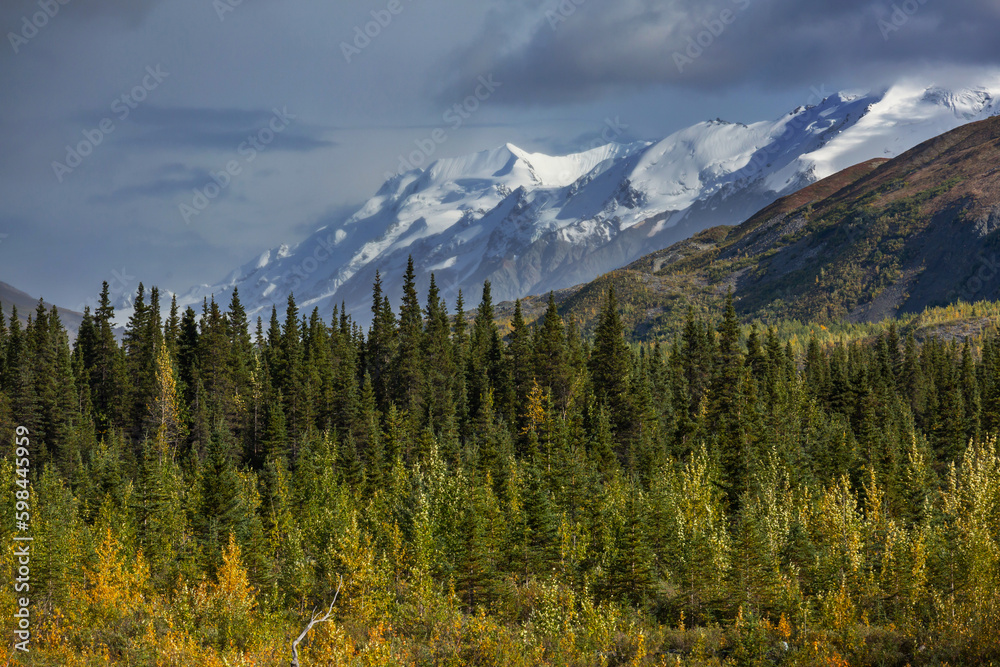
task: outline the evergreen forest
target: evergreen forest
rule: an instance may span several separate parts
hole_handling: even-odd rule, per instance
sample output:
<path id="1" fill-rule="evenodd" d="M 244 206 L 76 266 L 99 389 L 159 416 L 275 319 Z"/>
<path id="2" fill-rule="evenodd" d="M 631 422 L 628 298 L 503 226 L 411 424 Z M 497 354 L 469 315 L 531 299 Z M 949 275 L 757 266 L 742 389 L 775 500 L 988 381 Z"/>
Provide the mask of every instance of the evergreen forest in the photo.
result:
<path id="1" fill-rule="evenodd" d="M 11 662 L 26 665 L 289 665 L 317 665 L 968 665 L 1000 661 L 1000 334 L 994 325 L 968 335 L 916 336 L 890 321 L 852 337 L 798 335 L 793 343 L 780 326 L 740 321 L 731 296 L 715 311 L 677 309 L 677 333 L 653 342 L 634 342 L 612 288 L 604 292 L 595 326 L 585 330 L 550 301 L 541 316 L 527 322 L 519 304 L 500 323 L 486 282 L 478 306 L 449 308 L 434 282 L 420 295 L 410 262 L 400 304 L 390 303 L 377 276 L 372 292 L 371 325 L 363 328 L 344 310 L 304 312 L 290 296 L 284 310 L 249 318 L 235 289 L 229 303 L 183 309 L 140 285 L 129 320 L 118 330 L 107 284 L 72 342 L 55 308 L 0 314 L 0 513 L 0 540 L 14 545 L 18 491 L 30 490 L 31 652 L 15 650 L 18 596 L 7 581 L 0 599 L 0 623 Z M 21 431 L 31 440 L 28 466 L 14 452 Z M 13 548 L 0 549 L 3 572 L 17 571 Z"/>

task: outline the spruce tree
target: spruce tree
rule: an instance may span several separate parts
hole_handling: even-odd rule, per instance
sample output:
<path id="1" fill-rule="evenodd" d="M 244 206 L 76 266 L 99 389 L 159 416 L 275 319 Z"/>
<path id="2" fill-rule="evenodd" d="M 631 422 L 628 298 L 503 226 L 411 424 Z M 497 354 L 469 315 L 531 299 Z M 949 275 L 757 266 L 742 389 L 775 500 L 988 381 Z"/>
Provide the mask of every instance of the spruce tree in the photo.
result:
<path id="1" fill-rule="evenodd" d="M 750 375 L 750 368 L 746 368 L 739 346 L 739 326 L 730 292 L 727 297 L 723 319 L 718 328 L 718 341 L 714 372 L 710 390 L 710 407 L 708 415 L 716 442 L 716 455 L 720 463 L 723 483 L 730 508 L 736 508 L 748 481 L 748 462 L 752 456 L 745 430 L 751 416 L 747 408 L 746 394 L 754 381 Z M 774 366 L 776 362 L 770 358 L 767 363 L 769 368 Z"/>
<path id="2" fill-rule="evenodd" d="M 693 309 L 689 307 L 687 313 L 681 337 L 681 345 L 677 356 L 681 366 L 689 402 L 688 407 L 689 420 L 694 420 L 701 411 L 707 398 L 710 380 L 711 359 L 713 355 L 712 346 L 704 322 L 695 318 Z"/>
<path id="3" fill-rule="evenodd" d="M 501 371 L 499 366 L 503 360 L 496 355 L 501 349 L 500 337 L 495 321 L 490 282 L 485 280 L 481 300 L 472 326 L 465 371 L 469 405 L 469 418 L 473 420 L 478 419 L 486 393 L 493 392 L 494 406 L 496 399 L 495 383 Z"/>
<path id="4" fill-rule="evenodd" d="M 623 512 L 615 531 L 614 541 L 609 560 L 607 593 L 611 599 L 626 600 L 636 606 L 642 607 L 652 592 L 654 580 L 653 559 L 647 527 L 649 522 L 641 493 L 634 489 L 629 491 L 623 508 Z"/>
<path id="5" fill-rule="evenodd" d="M 198 365 L 198 375 L 208 402 L 207 409 L 213 418 L 220 417 L 225 419 L 228 427 L 232 428 L 236 426 L 238 409 L 235 400 L 235 388 L 230 369 L 230 335 L 225 318 L 217 302 L 212 298 L 205 306 L 199 326 L 197 351 Z"/>
<path id="6" fill-rule="evenodd" d="M 610 420 L 615 433 L 628 437 L 632 434 L 634 416 L 629 384 L 632 363 L 631 354 L 624 337 L 624 329 L 620 317 L 613 287 L 610 287 L 595 333 L 594 344 L 589 364 L 595 394 L 599 402 L 607 406 Z"/>
<path id="7" fill-rule="evenodd" d="M 393 397 L 391 370 L 396 350 L 398 335 L 396 320 L 387 298 L 383 295 L 381 276 L 377 270 L 373 287 L 372 308 L 372 321 L 369 331 L 365 353 L 365 371 L 371 376 L 379 406 L 384 408 Z"/>
<path id="8" fill-rule="evenodd" d="M 77 395 L 67 333 L 61 324 L 58 312 L 54 306 L 48 312 L 40 299 L 33 323 L 26 335 L 31 364 L 29 373 L 33 386 L 31 393 L 36 401 L 37 417 L 37 437 L 44 450 L 37 458 L 40 464 L 50 463 L 59 465 L 64 474 L 68 474 L 79 453 L 79 444 L 75 429 L 77 422 Z"/>
<path id="9" fill-rule="evenodd" d="M 335 399 L 333 394 L 334 384 L 329 331 L 320 317 L 318 308 L 314 308 L 308 322 L 304 344 L 304 356 L 303 369 L 305 385 L 304 393 L 307 409 L 307 425 L 321 431 L 330 429 L 333 424 Z"/>
<path id="10" fill-rule="evenodd" d="M 567 360 L 567 350 L 563 322 L 558 312 L 553 293 L 550 292 L 546 311 L 541 326 L 534 337 L 534 359 L 535 375 L 542 387 L 548 390 L 557 408 L 561 410 L 565 407 L 569 392 L 570 371 Z"/>
<path id="11" fill-rule="evenodd" d="M 231 429 L 245 428 L 247 402 L 252 392 L 252 373 L 255 367 L 254 346 L 251 340 L 247 315 L 239 297 L 239 289 L 234 287 L 226 317 L 226 328 L 228 335 L 228 375 L 236 400 L 229 402 L 233 410 L 229 415 Z"/>
<path id="12" fill-rule="evenodd" d="M 527 533 L 527 560 L 525 564 L 525 576 L 532 573 L 540 575 L 550 573 L 558 559 L 558 546 L 557 535 L 559 520 L 551 495 L 545 484 L 542 472 L 533 467 L 528 470 L 528 475 L 524 499 L 525 522 Z"/>
<path id="13" fill-rule="evenodd" d="M 282 329 L 275 372 L 276 381 L 275 386 L 284 398 L 284 410 L 288 438 L 293 460 L 298 441 L 308 427 L 310 407 L 305 394 L 305 375 L 302 330 L 299 314 L 294 295 L 290 294 L 287 301 L 285 320 Z"/>
<path id="14" fill-rule="evenodd" d="M 524 423 L 520 416 L 525 414 L 528 396 L 537 377 L 532 347 L 531 332 L 526 323 L 523 316 L 521 301 L 518 298 L 515 302 L 515 308 L 511 324 L 512 328 L 506 350 L 512 375 L 512 381 L 516 399 L 516 412 L 519 417 L 517 423 L 518 432 L 524 429 Z"/>
<path id="15" fill-rule="evenodd" d="M 454 384 L 457 371 L 452 343 L 450 336 L 451 325 L 449 321 L 446 304 L 440 296 L 433 273 L 431 274 L 426 307 L 424 312 L 426 321 L 421 350 L 425 364 L 423 373 L 422 400 L 426 417 L 424 424 L 439 429 L 447 423 L 454 423 L 456 410 L 454 395 Z"/>
<path id="16" fill-rule="evenodd" d="M 240 498 L 240 480 L 223 433 L 215 430 L 211 437 L 205 463 L 200 476 L 200 504 L 194 520 L 194 527 L 204 548 L 205 568 L 212 573 L 221 561 L 220 555 L 230 533 L 239 532 L 239 526 L 242 521 L 247 521 L 251 518 L 242 514 Z"/>
<path id="17" fill-rule="evenodd" d="M 133 313 L 130 317 L 123 336 L 123 346 L 125 354 L 125 364 L 131 390 L 127 409 L 128 431 L 136 445 L 146 434 L 143 429 L 149 405 L 156 391 L 156 349 L 162 342 L 162 337 L 158 296 L 158 290 L 154 287 L 150 294 L 150 303 L 146 305 L 144 285 L 140 282 L 133 306 Z"/>
<path id="18" fill-rule="evenodd" d="M 965 430 L 965 442 L 979 437 L 981 426 L 980 416 L 982 408 L 980 385 L 976 373 L 974 355 L 968 338 L 964 342 L 961 354 L 961 364 L 958 381 L 962 398 L 962 402 L 964 409 L 963 419 Z"/>
<path id="19" fill-rule="evenodd" d="M 727 296 L 723 319 L 718 328 L 718 340 L 717 353 L 714 360 L 715 367 L 711 384 L 711 406 L 710 418 L 717 418 L 731 421 L 737 418 L 736 409 L 736 392 L 743 365 L 743 356 L 740 349 L 740 330 L 733 303 L 731 291 Z"/>
<path id="20" fill-rule="evenodd" d="M 93 350 L 93 358 L 87 369 L 89 374 L 91 393 L 99 437 L 106 435 L 112 427 L 124 427 L 124 402 L 126 387 L 124 360 L 113 331 L 114 309 L 111 303 L 108 284 L 104 281 L 98 307 L 95 313 L 96 338 Z"/>
<path id="21" fill-rule="evenodd" d="M 262 439 L 262 448 L 264 456 L 266 462 L 280 461 L 285 466 L 290 458 L 288 437 L 282 392 L 279 388 L 274 399 L 269 402 L 266 417 L 266 424 Z"/>
<path id="22" fill-rule="evenodd" d="M 282 335 L 280 321 L 277 313 L 276 306 L 272 305 L 264 350 L 265 358 L 268 367 L 275 373 L 279 365 L 279 353 Z M 272 382 L 276 380 L 276 376 L 272 376 Z"/>
<path id="23" fill-rule="evenodd" d="M 465 307 L 463 294 L 460 289 L 457 296 L 456 311 L 452 326 L 452 354 L 456 370 L 453 392 L 456 415 L 463 435 L 467 435 L 470 421 L 470 410 L 467 379 L 465 371 L 468 363 L 469 345 L 468 327 L 465 317 Z"/>
<path id="24" fill-rule="evenodd" d="M 333 394 L 332 423 L 340 432 L 345 432 L 355 427 L 359 407 L 358 376 L 360 361 L 357 351 L 345 318 L 330 334 L 330 355 L 332 367 L 332 390 Z"/>
<path id="25" fill-rule="evenodd" d="M 176 295 L 172 295 L 169 315 L 164 327 L 163 335 L 165 344 L 172 358 L 176 360 L 178 353 L 178 344 L 180 335 L 181 315 L 179 307 L 177 303 Z"/>
<path id="26" fill-rule="evenodd" d="M 399 405 L 414 415 L 422 414 L 421 393 L 424 379 L 423 338 L 423 319 L 415 284 L 415 271 L 412 256 L 410 256 L 403 279 L 403 297 L 399 316 L 398 339 L 393 366 L 393 373 L 395 380 L 393 398 Z"/>

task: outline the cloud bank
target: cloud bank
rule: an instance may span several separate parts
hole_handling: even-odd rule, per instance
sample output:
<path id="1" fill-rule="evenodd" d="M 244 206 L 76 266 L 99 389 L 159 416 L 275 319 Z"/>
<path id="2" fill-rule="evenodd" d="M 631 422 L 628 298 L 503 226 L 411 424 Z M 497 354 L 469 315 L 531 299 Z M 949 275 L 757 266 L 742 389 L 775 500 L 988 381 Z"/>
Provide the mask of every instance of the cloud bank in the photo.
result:
<path id="1" fill-rule="evenodd" d="M 500 99 L 509 104 L 556 104 L 589 100 L 614 91 L 666 86 L 712 89 L 739 84 L 774 86 L 805 86 L 849 70 L 886 80 L 912 70 L 915 65 L 1000 64 L 1000 40 L 996 39 L 996 27 L 1000 21 L 1000 4 L 992 0 L 824 0 L 806 3 L 794 0 L 619 0 L 611 4 L 593 0 L 523 0 L 503 10 L 495 10 L 480 31 L 465 47 L 456 50 L 441 68 L 451 73 L 440 90 L 441 99 L 452 99 L 463 94 L 477 77 L 489 71 L 506 84 Z"/>

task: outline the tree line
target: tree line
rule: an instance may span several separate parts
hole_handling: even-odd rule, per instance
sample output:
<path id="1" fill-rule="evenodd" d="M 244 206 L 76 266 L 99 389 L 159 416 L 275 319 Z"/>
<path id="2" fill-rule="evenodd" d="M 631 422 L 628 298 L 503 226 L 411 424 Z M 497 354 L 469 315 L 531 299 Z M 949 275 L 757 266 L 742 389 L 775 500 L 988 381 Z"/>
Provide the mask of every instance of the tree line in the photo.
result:
<path id="1" fill-rule="evenodd" d="M 628 344 L 613 290 L 607 293 L 595 333 L 588 337 L 561 316 L 553 297 L 538 322 L 526 323 L 518 302 L 510 326 L 498 327 L 488 282 L 473 316 L 467 316 L 462 296 L 451 314 L 433 280 L 420 300 L 411 262 L 403 278 L 403 301 L 394 309 L 376 275 L 370 326 L 364 331 L 341 306 L 330 315 L 301 313 L 292 295 L 283 314 L 251 322 L 235 289 L 225 311 L 212 299 L 181 312 L 174 299 L 163 313 L 159 290 L 140 287 L 120 340 L 106 283 L 95 311 L 87 310 L 72 346 L 56 311 L 40 305 L 23 328 L 16 311 L 0 319 L 0 435 L 11 443 L 15 425 L 31 430 L 36 542 L 34 605 L 42 654 L 75 665 L 100 655 L 124 662 L 170 657 L 182 664 L 219 664 L 236 656 L 253 664 L 287 664 L 291 637 L 340 590 L 333 623 L 322 624 L 301 648 L 304 665 L 337 659 L 345 663 L 658 664 L 669 656 L 685 664 L 904 664 L 996 659 L 1000 648 L 1000 465 L 995 438 L 1000 418 L 1000 337 L 995 330 L 966 341 L 902 337 L 893 323 L 866 340 L 808 344 L 800 355 L 773 329 L 741 325 L 731 301 L 707 318 L 689 312 L 679 335 L 650 345 Z M 3 484 L 14 488 L 12 453 L 2 463 Z M 5 516 L 13 517 L 12 491 L 3 498 Z"/>

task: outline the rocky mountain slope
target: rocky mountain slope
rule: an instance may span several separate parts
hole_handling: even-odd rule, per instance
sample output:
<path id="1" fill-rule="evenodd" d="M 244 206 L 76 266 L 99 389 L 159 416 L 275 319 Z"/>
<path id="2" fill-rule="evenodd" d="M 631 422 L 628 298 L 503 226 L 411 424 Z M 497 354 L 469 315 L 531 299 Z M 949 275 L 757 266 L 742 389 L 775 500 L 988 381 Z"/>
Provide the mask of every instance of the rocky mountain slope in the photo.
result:
<path id="1" fill-rule="evenodd" d="M 642 258 L 620 270 L 559 294 L 564 312 L 585 323 L 607 286 L 615 285 L 628 309 L 628 319 L 646 333 L 671 328 L 689 305 L 696 308 L 718 301 L 732 289 L 739 309 L 746 317 L 824 321 L 870 322 L 951 303 L 1000 299 L 1000 117 L 996 117 L 966 125 L 923 143 L 893 160 L 869 160 L 780 199 L 736 227 L 716 227 Z"/>

